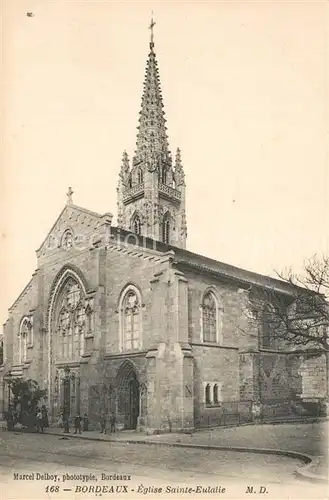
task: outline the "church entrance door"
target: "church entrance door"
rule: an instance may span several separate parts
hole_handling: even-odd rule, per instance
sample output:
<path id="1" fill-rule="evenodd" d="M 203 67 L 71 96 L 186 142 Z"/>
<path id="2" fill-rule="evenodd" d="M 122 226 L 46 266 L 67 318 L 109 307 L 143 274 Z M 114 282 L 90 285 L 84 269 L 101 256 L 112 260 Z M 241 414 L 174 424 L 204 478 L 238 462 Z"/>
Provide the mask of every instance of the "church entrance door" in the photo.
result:
<path id="1" fill-rule="evenodd" d="M 133 377 L 129 382 L 128 393 L 127 424 L 127 428 L 132 429 L 137 429 L 137 423 L 139 412 L 139 386 L 138 381 Z"/>
<path id="2" fill-rule="evenodd" d="M 131 362 L 126 361 L 120 366 L 117 376 L 118 400 L 118 417 L 124 424 L 124 429 L 128 429 L 133 430 L 137 428 L 139 414 L 140 410 L 139 406 L 140 392 L 139 384 L 134 366 Z"/>

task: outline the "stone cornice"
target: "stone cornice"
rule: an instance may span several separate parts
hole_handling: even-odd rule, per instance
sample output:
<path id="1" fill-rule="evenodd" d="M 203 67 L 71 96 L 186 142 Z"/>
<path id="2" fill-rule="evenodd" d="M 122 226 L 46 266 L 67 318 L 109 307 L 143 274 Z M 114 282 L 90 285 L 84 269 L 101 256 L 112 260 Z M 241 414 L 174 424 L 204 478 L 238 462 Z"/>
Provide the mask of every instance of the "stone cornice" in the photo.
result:
<path id="1" fill-rule="evenodd" d="M 67 366 L 70 368 L 77 368 L 82 364 L 84 364 L 89 361 L 87 360 L 81 359 L 77 361 L 59 361 L 55 362 L 55 363 L 56 368 L 64 368 Z"/>
<path id="2" fill-rule="evenodd" d="M 224 345 L 213 343 L 207 343 L 195 342 L 191 342 L 190 344 L 193 348 L 193 346 L 200 347 L 211 348 L 228 349 L 235 350 L 239 350 L 239 347 L 235 346 Z"/>
<path id="3" fill-rule="evenodd" d="M 103 358 L 104 360 L 117 359 L 129 358 L 144 357 L 146 356 L 148 352 L 147 350 L 142 350 L 144 351 L 132 351 L 120 352 L 111 354 L 109 353 L 104 354 Z"/>
<path id="4" fill-rule="evenodd" d="M 175 255 L 174 251 L 170 250 L 166 252 L 161 252 L 144 247 L 140 247 L 132 244 L 119 242 L 121 244 L 109 244 L 107 248 L 108 252 L 114 251 L 134 257 L 147 259 L 151 261 L 162 263 L 172 263 L 174 259 Z"/>

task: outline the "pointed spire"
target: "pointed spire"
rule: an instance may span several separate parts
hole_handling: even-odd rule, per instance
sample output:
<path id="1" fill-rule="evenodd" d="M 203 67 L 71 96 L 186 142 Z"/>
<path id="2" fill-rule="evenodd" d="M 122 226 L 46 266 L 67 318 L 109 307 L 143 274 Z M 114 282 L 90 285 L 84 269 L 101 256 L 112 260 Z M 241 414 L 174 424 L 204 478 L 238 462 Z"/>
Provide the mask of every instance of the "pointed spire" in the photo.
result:
<path id="1" fill-rule="evenodd" d="M 150 43 L 150 50 L 147 62 L 146 67 L 141 106 L 138 129 L 135 155 L 133 163 L 137 164 L 144 161 L 150 170 L 154 170 L 157 168 L 159 161 L 168 163 L 169 151 L 169 147 L 165 124 L 166 122 L 165 115 L 163 109 L 163 104 L 158 67 L 154 50 L 154 34 L 153 30 L 155 23 L 152 17 L 149 29 L 151 30 Z"/>
<path id="2" fill-rule="evenodd" d="M 130 168 L 129 161 L 129 157 L 125 149 L 123 153 L 122 160 L 121 170 L 123 173 L 127 173 L 128 172 Z"/>
<path id="3" fill-rule="evenodd" d="M 171 216 L 168 232 L 170 239 L 170 244 L 182 248 L 186 247 L 186 225 L 185 202 L 186 198 L 184 173 L 179 149 L 177 149 L 176 158 L 172 158 L 169 148 L 158 67 L 155 53 L 154 34 L 155 23 L 152 15 L 149 27 L 150 32 L 149 51 L 147 59 L 137 134 L 136 149 L 131 163 L 125 150 L 123 154 L 117 190 L 118 196 L 118 227 L 131 231 L 134 213 L 138 212 L 142 222 L 141 229 L 141 235 L 156 240 L 161 240 L 165 220 L 164 216 L 169 212 Z"/>
<path id="4" fill-rule="evenodd" d="M 178 186 L 181 185 L 185 185 L 185 176 L 183 167 L 181 159 L 181 152 L 179 148 L 178 147 L 176 151 L 175 162 L 175 179 Z"/>

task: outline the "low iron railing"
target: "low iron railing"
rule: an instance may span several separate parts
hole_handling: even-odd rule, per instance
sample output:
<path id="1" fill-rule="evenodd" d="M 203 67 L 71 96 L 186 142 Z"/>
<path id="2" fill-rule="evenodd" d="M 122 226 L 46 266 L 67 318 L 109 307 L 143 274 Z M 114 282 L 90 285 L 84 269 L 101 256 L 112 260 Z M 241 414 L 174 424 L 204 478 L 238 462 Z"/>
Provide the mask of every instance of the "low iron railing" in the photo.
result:
<path id="1" fill-rule="evenodd" d="M 317 418 L 326 416 L 325 411 L 325 405 L 320 401 L 312 406 L 297 400 L 274 400 L 270 401 L 261 402 L 259 415 L 254 414 L 251 401 L 224 401 L 216 406 L 206 406 L 198 411 L 200 412 L 195 417 L 195 428 L 212 428 L 224 426 L 236 426 L 249 423 L 262 423 L 285 422 L 298 420 L 302 421 L 311 418 Z"/>

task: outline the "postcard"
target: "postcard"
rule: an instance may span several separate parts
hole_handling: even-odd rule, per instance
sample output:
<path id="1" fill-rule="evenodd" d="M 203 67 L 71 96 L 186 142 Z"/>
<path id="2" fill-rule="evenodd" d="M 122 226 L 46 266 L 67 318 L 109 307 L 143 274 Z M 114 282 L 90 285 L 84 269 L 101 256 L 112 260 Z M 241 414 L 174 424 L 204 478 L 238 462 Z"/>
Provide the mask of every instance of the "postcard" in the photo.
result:
<path id="1" fill-rule="evenodd" d="M 122 2 L 91 0 L 2 0 L 1 233 L 0 426 L 0 498 L 6 500 L 68 500 L 101 498 L 292 499 L 328 499 L 329 336 L 328 111 L 328 2 Z"/>

